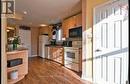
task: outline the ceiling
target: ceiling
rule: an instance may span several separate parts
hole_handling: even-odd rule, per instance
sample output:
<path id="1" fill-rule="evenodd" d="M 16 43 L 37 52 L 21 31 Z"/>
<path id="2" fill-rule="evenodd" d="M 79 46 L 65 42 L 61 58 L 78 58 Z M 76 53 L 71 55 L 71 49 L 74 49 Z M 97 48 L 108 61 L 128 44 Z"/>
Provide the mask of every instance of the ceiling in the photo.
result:
<path id="1" fill-rule="evenodd" d="M 79 0 L 15 0 L 15 7 L 16 13 L 22 14 L 23 15 L 23 19 L 21 20 L 7 20 L 11 23 L 22 25 L 39 26 L 41 24 L 53 24 L 61 22 L 63 19 L 67 17 L 77 13 L 81 11 L 81 1 Z M 26 13 L 28 14 L 24 14 L 24 11 L 28 12 Z"/>

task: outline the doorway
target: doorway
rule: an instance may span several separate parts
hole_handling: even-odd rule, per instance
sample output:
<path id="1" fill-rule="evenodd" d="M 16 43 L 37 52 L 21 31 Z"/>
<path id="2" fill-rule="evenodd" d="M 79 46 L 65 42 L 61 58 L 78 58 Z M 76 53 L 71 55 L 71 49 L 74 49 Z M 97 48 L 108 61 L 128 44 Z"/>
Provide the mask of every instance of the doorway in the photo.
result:
<path id="1" fill-rule="evenodd" d="M 128 56 L 128 0 L 113 0 L 101 5 L 94 8 L 94 16 L 93 35 L 93 77 L 94 83 L 103 84 L 126 84 L 126 83 L 128 80 L 128 67 L 129 63 Z"/>
<path id="2" fill-rule="evenodd" d="M 23 46 L 28 49 L 28 57 L 32 57 L 31 50 L 31 30 L 29 30 L 19 29 L 19 34 L 22 46 Z"/>

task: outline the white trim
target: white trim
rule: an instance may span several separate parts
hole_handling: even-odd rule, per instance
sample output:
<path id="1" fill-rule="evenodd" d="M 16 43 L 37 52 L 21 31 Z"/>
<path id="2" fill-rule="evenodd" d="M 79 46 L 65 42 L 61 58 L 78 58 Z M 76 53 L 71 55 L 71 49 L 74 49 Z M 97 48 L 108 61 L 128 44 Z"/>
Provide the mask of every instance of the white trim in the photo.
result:
<path id="1" fill-rule="evenodd" d="M 108 1 L 98 5 L 93 8 L 94 10 L 100 7 L 108 5 L 115 2 L 120 1 L 118 0 L 110 0 Z"/>
<path id="2" fill-rule="evenodd" d="M 93 82 L 92 76 L 91 78 L 87 77 L 83 77 L 82 75 L 81 79 L 87 81 L 91 82 L 92 84 Z"/>
<path id="3" fill-rule="evenodd" d="M 37 55 L 32 55 L 29 57 L 35 57 L 39 55 Z"/>
<path id="4" fill-rule="evenodd" d="M 7 65 L 6 67 L 7 63 L 7 59 L 6 50 L 5 52 L 6 48 L 5 46 L 7 42 L 5 41 L 7 40 L 6 33 L 7 22 L 7 18 L 4 13 L 3 15 L 2 13 L 1 20 L 2 18 L 1 25 L 1 82 L 0 83 L 3 84 L 7 84 Z M 5 1 L 6 1 L 7 0 L 5 0 Z"/>

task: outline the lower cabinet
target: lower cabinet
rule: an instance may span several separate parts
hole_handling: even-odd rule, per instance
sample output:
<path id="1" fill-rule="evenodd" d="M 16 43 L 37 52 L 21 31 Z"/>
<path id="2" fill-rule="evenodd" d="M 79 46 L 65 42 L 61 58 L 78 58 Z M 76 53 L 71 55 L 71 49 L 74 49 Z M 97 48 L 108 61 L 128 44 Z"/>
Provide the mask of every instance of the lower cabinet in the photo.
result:
<path id="1" fill-rule="evenodd" d="M 62 64 L 64 64 L 64 51 L 62 47 L 48 47 L 48 57 L 47 58 Z"/>
<path id="2" fill-rule="evenodd" d="M 7 73 L 8 77 L 7 75 L 8 79 L 7 82 L 8 80 L 8 84 L 13 84 L 19 81 L 25 77 L 26 74 L 27 76 L 28 72 L 28 50 L 23 50 L 19 51 L 13 51 L 7 52 Z"/>
<path id="3" fill-rule="evenodd" d="M 79 49 L 79 62 L 77 63 L 71 62 L 64 59 L 64 48 L 62 47 L 46 47 L 48 52 L 47 57 L 47 59 L 49 59 L 59 63 L 65 66 L 66 67 L 78 72 L 81 72 L 82 70 L 82 48 Z"/>

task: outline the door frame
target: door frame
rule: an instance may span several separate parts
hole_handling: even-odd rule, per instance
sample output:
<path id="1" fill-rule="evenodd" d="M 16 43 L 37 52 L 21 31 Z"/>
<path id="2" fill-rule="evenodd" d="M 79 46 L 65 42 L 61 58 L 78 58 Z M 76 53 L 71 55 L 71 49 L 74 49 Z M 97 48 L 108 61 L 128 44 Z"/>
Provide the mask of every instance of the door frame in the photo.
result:
<path id="1" fill-rule="evenodd" d="M 29 43 L 30 41 L 30 46 L 28 50 L 28 57 L 34 57 L 32 55 L 32 43 L 31 38 L 32 40 L 31 36 L 32 38 L 31 34 L 31 27 L 30 30 L 27 30 L 24 31 L 25 32 L 26 31 L 28 32 L 29 31 L 30 39 Z M 21 30 L 23 32 L 22 30 L 24 30 L 24 29 L 19 29 L 19 33 Z M 29 55 L 30 55 L 31 56 L 29 56 Z"/>
<path id="2" fill-rule="evenodd" d="M 7 21 L 7 17 L 4 15 L 2 15 L 1 18 L 2 22 L 1 20 L 2 24 L 1 22 L 2 26 L 1 24 L 1 84 L 7 84 L 7 65 L 6 67 L 7 63 L 7 59 L 6 48 L 6 42 L 7 44 L 6 39 L 7 41 L 6 33 Z"/>

